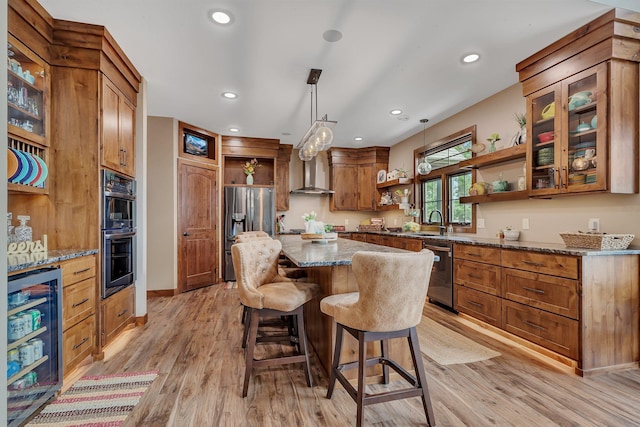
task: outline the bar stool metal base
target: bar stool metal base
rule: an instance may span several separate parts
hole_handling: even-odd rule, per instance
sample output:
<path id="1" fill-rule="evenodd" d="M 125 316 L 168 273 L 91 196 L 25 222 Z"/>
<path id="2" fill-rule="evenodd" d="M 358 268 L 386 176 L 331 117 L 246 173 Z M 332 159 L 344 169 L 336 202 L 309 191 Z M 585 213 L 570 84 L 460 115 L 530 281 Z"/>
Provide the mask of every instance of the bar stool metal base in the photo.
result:
<path id="1" fill-rule="evenodd" d="M 414 327 L 398 331 L 386 332 L 374 332 L 357 330 L 337 323 L 336 340 L 334 354 L 327 393 L 327 399 L 331 398 L 335 385 L 336 379 L 340 382 L 348 393 L 357 404 L 357 426 L 361 427 L 364 416 L 364 407 L 368 405 L 419 396 L 422 398 L 423 405 L 429 426 L 435 427 L 435 419 L 429 393 L 416 330 Z M 398 390 L 374 394 L 366 394 L 366 367 L 373 366 L 381 363 L 383 370 L 383 383 L 388 385 L 389 377 L 388 368 L 391 367 L 413 387 Z M 408 340 L 416 377 L 388 357 L 388 340 L 394 338 L 404 338 L 405 336 Z M 343 334 L 344 329 L 350 333 L 359 342 L 359 357 L 358 361 L 340 364 L 340 355 L 342 350 Z M 381 356 L 367 359 L 366 350 L 366 343 L 372 341 L 381 341 Z M 341 372 L 358 367 L 358 388 L 357 391 Z"/>

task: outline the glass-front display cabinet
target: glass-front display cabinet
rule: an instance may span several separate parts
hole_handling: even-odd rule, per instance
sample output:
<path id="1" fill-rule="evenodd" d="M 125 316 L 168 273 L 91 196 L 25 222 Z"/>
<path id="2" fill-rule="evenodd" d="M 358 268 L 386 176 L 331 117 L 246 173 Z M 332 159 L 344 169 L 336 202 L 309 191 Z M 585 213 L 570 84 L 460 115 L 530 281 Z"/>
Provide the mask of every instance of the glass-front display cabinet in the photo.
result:
<path id="1" fill-rule="evenodd" d="M 549 87 L 534 93 L 527 97 L 528 111 L 528 121 L 531 125 L 532 142 L 529 155 L 530 173 L 528 177 L 528 187 L 534 196 L 607 190 L 607 113 L 607 67 L 604 63 L 579 73 Z"/>
<path id="2" fill-rule="evenodd" d="M 49 65 L 15 38 L 8 34 L 7 59 L 7 100 L 8 144 L 7 150 L 8 164 L 8 187 L 10 191 L 42 193 L 46 192 L 46 180 L 48 172 L 48 164 L 47 152 L 49 133 L 48 111 L 49 101 Z"/>

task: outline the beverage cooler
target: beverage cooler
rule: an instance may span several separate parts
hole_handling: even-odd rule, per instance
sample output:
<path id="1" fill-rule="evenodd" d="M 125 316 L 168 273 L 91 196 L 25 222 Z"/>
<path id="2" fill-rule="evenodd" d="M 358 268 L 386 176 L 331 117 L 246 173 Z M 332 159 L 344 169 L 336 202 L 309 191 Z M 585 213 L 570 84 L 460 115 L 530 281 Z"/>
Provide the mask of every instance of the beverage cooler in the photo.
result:
<path id="1" fill-rule="evenodd" d="M 57 268 L 46 268 L 15 275 L 8 278 L 7 393 L 7 412 L 8 426 L 18 426 L 56 394 L 62 384 L 62 331 L 61 270 Z"/>

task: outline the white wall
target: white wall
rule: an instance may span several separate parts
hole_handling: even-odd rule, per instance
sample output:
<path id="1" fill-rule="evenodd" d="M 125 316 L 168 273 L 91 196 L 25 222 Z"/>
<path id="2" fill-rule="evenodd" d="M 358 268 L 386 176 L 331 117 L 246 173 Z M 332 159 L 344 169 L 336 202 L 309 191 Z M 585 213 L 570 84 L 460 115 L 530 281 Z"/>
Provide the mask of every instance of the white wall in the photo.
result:
<path id="1" fill-rule="evenodd" d="M 177 221 L 177 169 L 176 160 L 178 156 L 177 150 L 178 120 L 171 118 L 149 116 L 148 121 L 147 137 L 148 141 L 148 151 L 147 218 L 148 231 L 147 242 L 147 291 L 177 289 Z"/>
<path id="2" fill-rule="evenodd" d="M 135 309 L 136 317 L 143 317 L 147 312 L 147 271 L 148 254 L 146 249 L 148 236 L 147 217 L 148 164 L 147 159 L 147 81 L 143 77 L 140 85 L 140 89 L 137 97 L 136 120 L 136 189 L 137 193 L 136 214 L 137 231 L 136 236 L 136 260 Z"/>
<path id="3" fill-rule="evenodd" d="M 640 222 L 638 221 L 640 209 L 640 195 L 625 195 L 596 194 L 564 196 L 548 200 L 536 199 L 487 203 L 479 204 L 477 208 L 477 217 L 485 220 L 485 229 L 477 229 L 477 237 L 495 237 L 499 230 L 509 225 L 521 230 L 523 218 L 529 218 L 530 229 L 521 231 L 520 240 L 529 241 L 562 243 L 559 232 L 568 231 L 587 230 L 588 218 L 600 218 L 601 231 L 609 233 L 632 233 L 639 237 L 633 243 L 637 245 L 640 239 Z M 515 112 L 524 113 L 526 108 L 525 100 L 522 96 L 520 84 L 516 84 L 426 130 L 426 140 L 428 144 L 472 125 L 476 123 L 478 141 L 485 143 L 486 137 L 495 132 L 499 133 L 503 139 L 496 144 L 498 149 L 508 146 L 511 138 L 518 128 L 513 116 Z M 390 148 L 390 168 L 413 164 L 413 150 L 423 145 L 423 131 Z M 478 180 L 491 181 L 497 179 L 499 172 L 504 170 L 504 178 L 511 182 L 517 181 L 517 176 L 522 174 L 523 161 L 513 163 L 505 167 L 499 166 L 488 168 L 480 173 Z M 394 213 L 385 213 L 387 224 L 393 223 Z"/>

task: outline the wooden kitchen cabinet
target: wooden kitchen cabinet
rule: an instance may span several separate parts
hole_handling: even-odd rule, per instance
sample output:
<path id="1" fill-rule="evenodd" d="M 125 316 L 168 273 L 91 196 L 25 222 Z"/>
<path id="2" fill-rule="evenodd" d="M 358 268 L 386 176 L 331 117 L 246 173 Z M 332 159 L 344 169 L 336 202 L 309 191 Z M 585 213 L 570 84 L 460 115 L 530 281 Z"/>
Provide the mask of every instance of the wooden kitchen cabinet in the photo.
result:
<path id="1" fill-rule="evenodd" d="M 113 83 L 103 75 L 102 79 L 101 134 L 101 164 L 105 167 L 128 176 L 135 177 L 135 107 Z"/>
<path id="2" fill-rule="evenodd" d="M 96 352 L 97 346 L 96 338 L 97 334 L 96 323 L 97 300 L 99 292 L 96 279 L 97 261 L 95 254 L 62 262 L 60 266 L 62 270 L 63 312 L 62 326 L 63 332 L 63 359 L 64 373 L 68 374 L 85 358 Z"/>
<path id="3" fill-rule="evenodd" d="M 124 329 L 128 326 L 134 324 L 135 320 L 135 286 L 129 286 L 106 299 L 101 302 L 101 319 L 102 319 L 100 340 L 103 347 L 109 343 Z"/>
<path id="4" fill-rule="evenodd" d="M 290 187 L 290 164 L 293 145 L 287 144 L 280 144 L 278 150 L 276 166 L 276 211 L 289 211 Z"/>
<path id="5" fill-rule="evenodd" d="M 276 180 L 276 168 L 280 145 L 278 139 L 271 139 L 244 137 L 221 135 L 221 145 L 223 164 L 223 185 L 246 185 L 246 176 L 242 167 L 246 162 L 256 158 L 260 166 L 256 169 L 253 185 L 268 186 L 275 186 Z"/>
<path id="6" fill-rule="evenodd" d="M 336 193 L 331 195 L 330 204 L 330 210 L 376 211 L 379 199 L 377 188 L 377 171 L 388 168 L 389 147 L 371 147 L 360 149 L 338 148 L 332 148 L 328 150 L 331 188 Z"/>
<path id="7" fill-rule="evenodd" d="M 616 9 L 611 11 L 521 62 L 516 66 L 527 102 L 527 133 L 529 141 L 527 155 L 527 186 L 530 196 L 538 197 L 595 192 L 603 192 L 629 194 L 638 192 L 638 154 L 640 87 L 637 51 L 640 46 L 640 36 L 634 29 L 640 25 L 640 16 Z"/>
<path id="8" fill-rule="evenodd" d="M 497 327 L 501 326 L 501 303 L 500 294 L 501 290 L 500 261 L 500 248 L 485 246 L 459 244 L 455 243 L 454 248 L 454 309 Z"/>
<path id="9" fill-rule="evenodd" d="M 510 333 L 536 345 L 537 349 L 573 367 L 578 375 L 589 375 L 640 366 L 640 332 L 637 325 L 640 320 L 640 257 L 636 255 L 605 255 L 583 256 L 490 246 L 456 244 L 454 248 L 454 308 L 460 312 Z"/>

